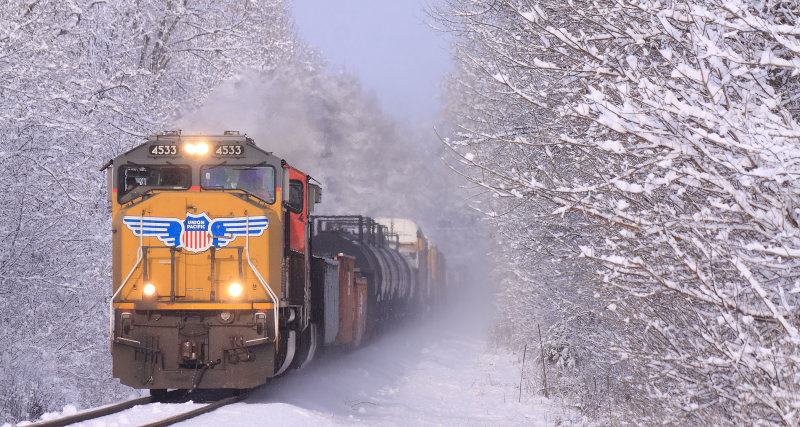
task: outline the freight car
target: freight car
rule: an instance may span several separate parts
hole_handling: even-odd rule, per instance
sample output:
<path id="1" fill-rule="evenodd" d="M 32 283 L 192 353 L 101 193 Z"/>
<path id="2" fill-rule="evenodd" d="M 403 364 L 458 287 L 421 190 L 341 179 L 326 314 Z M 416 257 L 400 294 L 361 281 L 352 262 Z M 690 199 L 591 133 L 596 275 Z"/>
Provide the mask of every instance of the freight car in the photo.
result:
<path id="1" fill-rule="evenodd" d="M 383 324 L 431 304 L 434 289 L 443 288 L 445 277 L 435 269 L 445 266 L 437 257 L 431 257 L 432 246 L 416 226 L 418 241 L 410 245 L 405 234 L 392 231 L 393 220 L 376 221 L 366 217 L 311 217 L 315 204 L 321 201 L 321 190 L 310 177 L 278 157 L 257 147 L 252 139 L 235 131 L 218 135 L 183 135 L 177 130 L 150 136 L 146 142 L 113 159 L 106 166 L 112 214 L 113 285 L 109 324 L 114 376 L 126 385 L 159 394 L 169 389 L 221 388 L 246 389 L 265 383 L 268 379 L 311 360 L 319 347 L 357 344 Z"/>
<path id="2" fill-rule="evenodd" d="M 430 310 L 439 300 L 443 300 L 446 292 L 446 286 L 448 282 L 447 273 L 447 266 L 443 255 L 435 244 L 424 234 L 419 226 L 409 219 L 397 218 L 375 218 L 376 222 L 387 227 L 390 236 L 397 240 L 395 245 L 399 253 L 405 257 L 413 273 L 413 278 L 417 285 L 413 303 L 415 307 Z"/>

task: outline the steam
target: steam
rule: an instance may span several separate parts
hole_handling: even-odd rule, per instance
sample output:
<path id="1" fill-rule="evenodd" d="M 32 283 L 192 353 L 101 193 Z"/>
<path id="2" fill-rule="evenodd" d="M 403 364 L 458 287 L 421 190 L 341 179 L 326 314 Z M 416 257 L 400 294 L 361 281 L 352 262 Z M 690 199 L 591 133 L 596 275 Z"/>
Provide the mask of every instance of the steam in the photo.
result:
<path id="1" fill-rule="evenodd" d="M 251 136 L 262 149 L 269 150 L 322 183 L 324 201 L 316 207 L 319 214 L 361 214 L 376 217 L 401 217 L 413 219 L 446 255 L 456 290 L 450 293 L 457 297 L 469 283 L 485 291 L 490 290 L 485 279 L 467 280 L 486 276 L 483 262 L 487 249 L 479 217 L 466 206 L 467 198 L 458 187 L 458 180 L 442 162 L 443 149 L 431 126 L 416 128 L 382 113 L 375 98 L 364 91 L 356 77 L 343 73 L 330 73 L 320 66 L 297 61 L 269 73 L 246 73 L 220 87 L 200 109 L 180 120 L 177 125 L 186 133 L 220 133 L 226 130 L 238 130 Z"/>

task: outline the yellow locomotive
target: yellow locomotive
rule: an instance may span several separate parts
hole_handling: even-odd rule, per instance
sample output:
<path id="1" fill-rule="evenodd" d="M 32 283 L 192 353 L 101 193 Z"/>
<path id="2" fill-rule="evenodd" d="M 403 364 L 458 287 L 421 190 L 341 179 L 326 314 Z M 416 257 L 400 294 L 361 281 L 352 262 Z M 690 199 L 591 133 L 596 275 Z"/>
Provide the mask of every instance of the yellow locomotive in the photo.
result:
<path id="1" fill-rule="evenodd" d="M 113 292 L 109 308 L 113 375 L 127 386 L 150 389 L 156 396 L 170 389 L 221 388 L 248 389 L 312 359 L 318 347 L 329 345 L 357 345 L 374 326 L 431 304 L 444 288 L 444 260 L 414 223 L 403 222 L 408 239 L 392 232 L 389 227 L 364 216 L 310 218 L 314 205 L 322 199 L 319 186 L 309 182 L 309 176 L 257 146 L 251 138 L 238 132 L 226 132 L 222 135 L 183 135 L 178 131 L 152 135 L 145 143 L 113 159 L 106 167 L 112 212 Z"/>
<path id="2" fill-rule="evenodd" d="M 251 388 L 286 369 L 295 355 L 295 343 L 279 330 L 288 328 L 298 335 L 309 329 L 307 215 L 319 196 L 319 187 L 308 183 L 307 177 L 277 157 L 258 148 L 250 138 L 232 131 L 218 136 L 183 136 L 178 132 L 165 132 L 149 138 L 147 142 L 112 160 L 108 174 L 113 220 L 113 297 L 111 303 L 111 329 L 114 376 L 128 386 L 159 390 L 169 388 Z"/>

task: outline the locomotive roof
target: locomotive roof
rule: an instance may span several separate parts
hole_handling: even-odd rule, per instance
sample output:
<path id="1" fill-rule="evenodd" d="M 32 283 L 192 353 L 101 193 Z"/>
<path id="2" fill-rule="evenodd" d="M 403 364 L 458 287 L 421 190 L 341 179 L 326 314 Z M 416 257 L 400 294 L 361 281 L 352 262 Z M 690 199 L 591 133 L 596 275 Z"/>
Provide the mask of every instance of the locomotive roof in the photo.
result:
<path id="1" fill-rule="evenodd" d="M 169 164 L 178 159 L 189 161 L 201 161 L 207 159 L 225 160 L 234 163 L 243 162 L 252 163 L 262 161 L 272 164 L 282 161 L 270 152 L 264 150 L 257 146 L 252 138 L 245 134 L 235 131 L 227 131 L 222 134 L 183 134 L 179 131 L 165 131 L 148 136 L 145 142 L 118 156 L 114 159 L 143 164 Z M 185 154 L 184 150 L 185 144 L 198 143 L 205 142 L 208 150 L 207 155 L 198 156 Z M 104 168 L 112 164 L 112 159 Z"/>
<path id="2" fill-rule="evenodd" d="M 247 135 L 236 131 L 226 131 L 222 134 L 189 134 L 185 135 L 180 131 L 163 131 L 147 137 L 147 142 L 153 143 L 170 141 L 174 142 L 181 141 L 210 139 L 217 141 L 247 143 L 254 144 L 253 139 Z"/>

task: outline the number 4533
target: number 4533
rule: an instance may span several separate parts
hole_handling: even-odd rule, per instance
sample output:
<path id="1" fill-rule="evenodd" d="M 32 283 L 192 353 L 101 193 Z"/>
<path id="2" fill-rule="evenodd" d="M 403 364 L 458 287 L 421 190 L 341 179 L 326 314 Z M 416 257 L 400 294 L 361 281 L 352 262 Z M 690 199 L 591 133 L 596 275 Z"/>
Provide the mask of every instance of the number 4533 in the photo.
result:
<path id="1" fill-rule="evenodd" d="M 215 154 L 220 155 L 241 155 L 243 151 L 242 146 L 238 145 L 219 145 L 216 149 Z"/>

